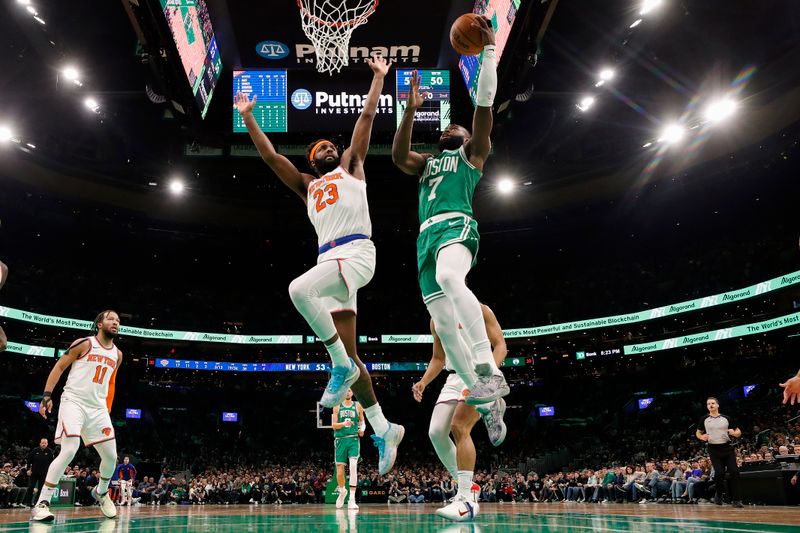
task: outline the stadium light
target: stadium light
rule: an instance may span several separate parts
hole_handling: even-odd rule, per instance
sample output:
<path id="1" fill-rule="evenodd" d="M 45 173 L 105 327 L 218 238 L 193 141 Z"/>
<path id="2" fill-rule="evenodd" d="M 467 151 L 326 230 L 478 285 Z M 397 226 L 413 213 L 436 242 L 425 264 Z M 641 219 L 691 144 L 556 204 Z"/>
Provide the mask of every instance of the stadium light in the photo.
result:
<path id="1" fill-rule="evenodd" d="M 31 0 L 17 0 L 17 4 L 18 3 L 25 6 L 30 5 Z"/>
<path id="2" fill-rule="evenodd" d="M 183 193 L 185 186 L 182 180 L 178 179 L 173 179 L 169 185 L 170 192 L 174 195 L 179 195 Z"/>
<path id="3" fill-rule="evenodd" d="M 0 142 L 4 143 L 13 140 L 14 135 L 11 129 L 7 126 L 3 125 L 4 126 L 0 126 Z"/>
<path id="4" fill-rule="evenodd" d="M 508 194 L 515 188 L 515 184 L 510 178 L 504 178 L 499 180 L 497 187 L 499 191 L 503 194 Z"/>
<path id="5" fill-rule="evenodd" d="M 84 100 L 84 104 L 86 108 L 93 112 L 97 113 L 100 107 L 100 105 L 97 101 L 97 100 L 92 97 L 88 97 Z"/>
<path id="6" fill-rule="evenodd" d="M 587 96 L 582 98 L 578 104 L 575 104 L 580 111 L 585 112 L 591 107 L 592 107 L 595 102 L 595 98 L 591 96 Z"/>
<path id="7" fill-rule="evenodd" d="M 42 25 L 46 25 L 46 23 L 43 19 L 38 16 L 34 16 L 33 18 Z"/>
<path id="8" fill-rule="evenodd" d="M 26 9 L 30 14 L 35 16 L 39 14 L 38 13 L 34 6 L 30 5 L 26 5 Z"/>
<path id="9" fill-rule="evenodd" d="M 638 19 L 632 23 L 629 27 L 630 28 L 634 28 L 639 25 L 642 21 L 642 19 Z"/>
<path id="10" fill-rule="evenodd" d="M 615 71 L 610 68 L 603 68 L 599 73 L 599 81 L 594 85 L 597 87 L 604 85 L 606 81 L 613 79 L 615 75 Z"/>
<path id="11" fill-rule="evenodd" d="M 660 138 L 657 140 L 670 144 L 676 143 L 683 138 L 686 132 L 685 128 L 678 124 L 670 124 L 663 129 Z"/>
<path id="12" fill-rule="evenodd" d="M 717 123 L 723 121 L 731 116 L 735 111 L 737 106 L 735 102 L 729 98 L 723 98 L 718 100 L 717 100 L 710 103 L 705 110 L 705 118 L 711 122 Z"/>
<path id="13" fill-rule="evenodd" d="M 646 15 L 658 7 L 663 3 L 663 0 L 643 0 L 642 5 L 640 12 L 640 15 Z"/>
<path id="14" fill-rule="evenodd" d="M 74 65 L 68 65 L 63 68 L 62 73 L 65 78 L 79 86 L 83 85 L 80 79 L 80 72 Z"/>

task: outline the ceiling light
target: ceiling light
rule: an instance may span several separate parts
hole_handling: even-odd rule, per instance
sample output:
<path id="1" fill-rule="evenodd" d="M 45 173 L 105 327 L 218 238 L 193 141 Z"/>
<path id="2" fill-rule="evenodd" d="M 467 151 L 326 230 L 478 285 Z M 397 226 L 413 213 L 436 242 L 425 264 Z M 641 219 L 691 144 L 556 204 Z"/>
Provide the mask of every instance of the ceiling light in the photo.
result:
<path id="1" fill-rule="evenodd" d="M 183 182 L 179 179 L 174 179 L 170 182 L 169 187 L 170 191 L 175 195 L 180 195 L 184 191 L 185 187 Z"/>
<path id="2" fill-rule="evenodd" d="M 591 96 L 587 96 L 582 98 L 577 107 L 580 111 L 584 112 L 588 110 L 595 102 L 595 98 Z"/>
<path id="3" fill-rule="evenodd" d="M 735 111 L 737 106 L 735 102 L 729 98 L 725 98 L 714 101 L 708 105 L 705 111 L 705 118 L 712 122 L 720 122 L 730 117 Z"/>
<path id="4" fill-rule="evenodd" d="M 92 97 L 88 97 L 84 100 L 84 104 L 86 108 L 96 113 L 99 109 L 100 105 L 97 101 L 97 100 Z"/>
<path id="5" fill-rule="evenodd" d="M 497 187 L 499 191 L 504 194 L 508 194 L 514 189 L 515 185 L 511 179 L 507 178 L 502 178 L 504 179 L 499 180 Z"/>
<path id="6" fill-rule="evenodd" d="M 611 80 L 614 76 L 615 74 L 614 70 L 609 68 L 604 68 L 606 69 L 601 70 L 599 74 L 599 76 L 600 80 L 605 81 Z"/>
<path id="7" fill-rule="evenodd" d="M 62 73 L 67 80 L 72 81 L 76 83 L 79 83 L 80 74 L 77 68 L 71 65 L 67 65 L 62 71 Z"/>
<path id="8" fill-rule="evenodd" d="M 632 23 L 629 27 L 630 28 L 634 28 L 639 25 L 642 21 L 642 19 L 638 19 Z"/>
<path id="9" fill-rule="evenodd" d="M 27 11 L 34 16 L 38 14 L 38 13 L 34 6 L 30 5 L 27 5 L 26 8 Z"/>
<path id="10" fill-rule="evenodd" d="M 0 142 L 6 142 L 11 141 L 14 135 L 11 129 L 7 126 L 0 126 Z"/>
<path id="11" fill-rule="evenodd" d="M 667 143 L 668 144 L 672 144 L 677 142 L 681 140 L 685 134 L 685 128 L 678 124 L 670 124 L 663 129 L 659 140 Z"/>
<path id="12" fill-rule="evenodd" d="M 643 0 L 642 5 L 640 12 L 641 15 L 645 15 L 649 13 L 662 4 L 664 0 Z"/>

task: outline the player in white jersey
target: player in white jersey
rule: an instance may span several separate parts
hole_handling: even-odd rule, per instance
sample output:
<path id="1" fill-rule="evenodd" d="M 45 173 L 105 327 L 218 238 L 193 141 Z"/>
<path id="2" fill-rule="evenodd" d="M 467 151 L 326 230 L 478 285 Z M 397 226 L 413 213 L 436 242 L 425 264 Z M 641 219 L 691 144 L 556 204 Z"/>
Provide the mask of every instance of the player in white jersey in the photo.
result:
<path id="1" fill-rule="evenodd" d="M 329 352 L 332 363 L 331 377 L 320 402 L 329 409 L 341 403 L 350 386 L 362 402 L 366 416 L 375 431 L 372 437 L 379 452 L 379 470 L 382 476 L 394 466 L 398 445 L 404 436 L 404 427 L 387 422 L 376 399 L 369 374 L 356 353 L 356 292 L 371 280 L 375 267 L 375 248 L 371 240 L 371 226 L 367 201 L 364 162 L 369 147 L 372 125 L 383 86 L 390 64 L 381 56 L 367 62 L 373 73 L 373 79 L 362 111 L 354 127 L 350 146 L 340 155 L 334 143 L 323 139 L 310 144 L 307 153 L 308 163 L 315 175 L 302 172 L 286 157 L 278 153 L 260 128 L 252 113 L 256 97 L 251 100 L 241 92 L 237 94 L 235 104 L 261 157 L 280 179 L 306 203 L 308 215 L 318 235 L 318 264 L 290 283 L 289 292 L 294 305 Z"/>
<path id="2" fill-rule="evenodd" d="M 52 394 L 63 372 L 70 369 L 61 399 L 54 442 L 61 445 L 60 453 L 50 465 L 44 484 L 32 513 L 32 521 L 51 521 L 55 518 L 49 508 L 51 498 L 65 469 L 78 451 L 81 438 L 86 446 L 93 446 L 101 457 L 99 482 L 91 494 L 99 501 L 102 512 L 107 518 L 114 518 L 117 513 L 107 489 L 116 467 L 117 453 L 114 429 L 109 414 L 114 396 L 117 371 L 122 362 L 122 352 L 113 344 L 119 328 L 119 315 L 114 311 L 108 310 L 99 314 L 94 321 L 95 336 L 77 339 L 61 357 L 49 374 L 39 411 L 42 417 L 47 418 L 53 407 Z"/>
<path id="3" fill-rule="evenodd" d="M 429 437 L 439 458 L 452 477 L 458 480 L 458 492 L 452 503 L 436 511 L 437 515 L 456 521 L 470 520 L 479 512 L 479 505 L 471 499 L 471 490 L 476 459 L 476 451 L 470 433 L 479 418 L 483 418 L 492 444 L 497 447 L 504 441 L 507 429 L 503 421 L 506 405 L 502 397 L 490 403 L 474 407 L 464 402 L 468 387 L 455 371 L 438 335 L 432 319 L 430 325 L 434 341 L 432 357 L 424 376 L 411 387 L 415 400 L 421 402 L 425 388 L 445 369 L 450 372 L 434 407 L 429 428 Z M 488 306 L 480 304 L 494 359 L 497 365 L 501 365 L 507 353 L 506 343 L 500 326 L 494 313 Z M 470 363 L 474 362 L 462 330 L 460 330 L 462 356 Z M 455 442 L 449 437 L 452 431 Z"/>

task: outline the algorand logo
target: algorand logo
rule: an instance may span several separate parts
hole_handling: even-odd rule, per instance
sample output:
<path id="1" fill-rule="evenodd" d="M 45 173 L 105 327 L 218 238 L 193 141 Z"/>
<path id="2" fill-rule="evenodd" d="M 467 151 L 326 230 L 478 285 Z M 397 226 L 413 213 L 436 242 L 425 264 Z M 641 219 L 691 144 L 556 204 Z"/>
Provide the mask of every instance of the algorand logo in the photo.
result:
<path id="1" fill-rule="evenodd" d="M 314 102 L 315 114 L 357 114 L 361 112 L 367 100 L 367 95 L 353 94 L 347 93 L 343 91 L 339 93 L 330 93 L 323 91 L 316 91 L 314 97 Z M 388 94 L 382 94 L 379 99 L 377 113 L 386 113 L 390 114 L 394 112 L 394 100 L 392 95 Z"/>
<path id="2" fill-rule="evenodd" d="M 388 59 L 390 58 L 396 63 L 418 63 L 421 50 L 420 45 L 394 45 L 390 46 L 354 46 L 349 48 L 349 58 L 352 63 L 362 63 L 368 58 L 379 55 Z M 296 53 L 296 62 L 299 64 L 314 64 L 316 61 L 316 52 L 314 46 L 310 44 L 297 44 L 295 49 Z M 327 56 L 335 56 L 340 53 L 335 47 L 331 47 L 326 52 Z"/>

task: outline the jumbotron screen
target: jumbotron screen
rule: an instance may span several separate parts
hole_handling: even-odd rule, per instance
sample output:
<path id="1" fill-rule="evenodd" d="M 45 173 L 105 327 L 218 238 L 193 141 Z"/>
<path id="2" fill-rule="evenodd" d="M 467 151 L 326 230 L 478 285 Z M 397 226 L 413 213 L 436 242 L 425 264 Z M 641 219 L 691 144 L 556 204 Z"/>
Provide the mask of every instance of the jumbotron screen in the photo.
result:
<path id="1" fill-rule="evenodd" d="M 168 24 L 190 86 L 203 118 L 207 112 L 218 80 L 222 70 L 222 62 L 205 0 L 160 0 L 162 9 Z"/>
<path id="2" fill-rule="evenodd" d="M 496 58 L 498 65 L 505 48 L 518 11 L 522 0 L 476 0 L 474 6 L 473 13 L 481 15 L 491 20 L 496 36 Z M 459 63 L 459 68 L 473 103 L 475 105 L 478 79 L 481 67 L 482 54 L 475 56 L 461 56 Z"/>
<path id="3" fill-rule="evenodd" d="M 362 72 L 349 72 L 346 77 L 323 77 L 312 71 L 277 69 L 249 69 L 233 71 L 233 95 L 242 92 L 250 98 L 257 97 L 253 113 L 263 132 L 298 133 L 328 131 L 350 133 L 363 108 L 372 78 L 371 72 L 367 69 Z M 415 131 L 440 131 L 450 124 L 450 72 L 446 70 L 419 70 L 422 91 L 427 95 L 426 101 L 415 115 Z M 398 69 L 390 72 L 385 81 L 373 125 L 373 131 L 394 132 L 405 108 L 412 69 Z M 233 132 L 247 132 L 244 121 L 234 107 L 233 112 Z"/>

